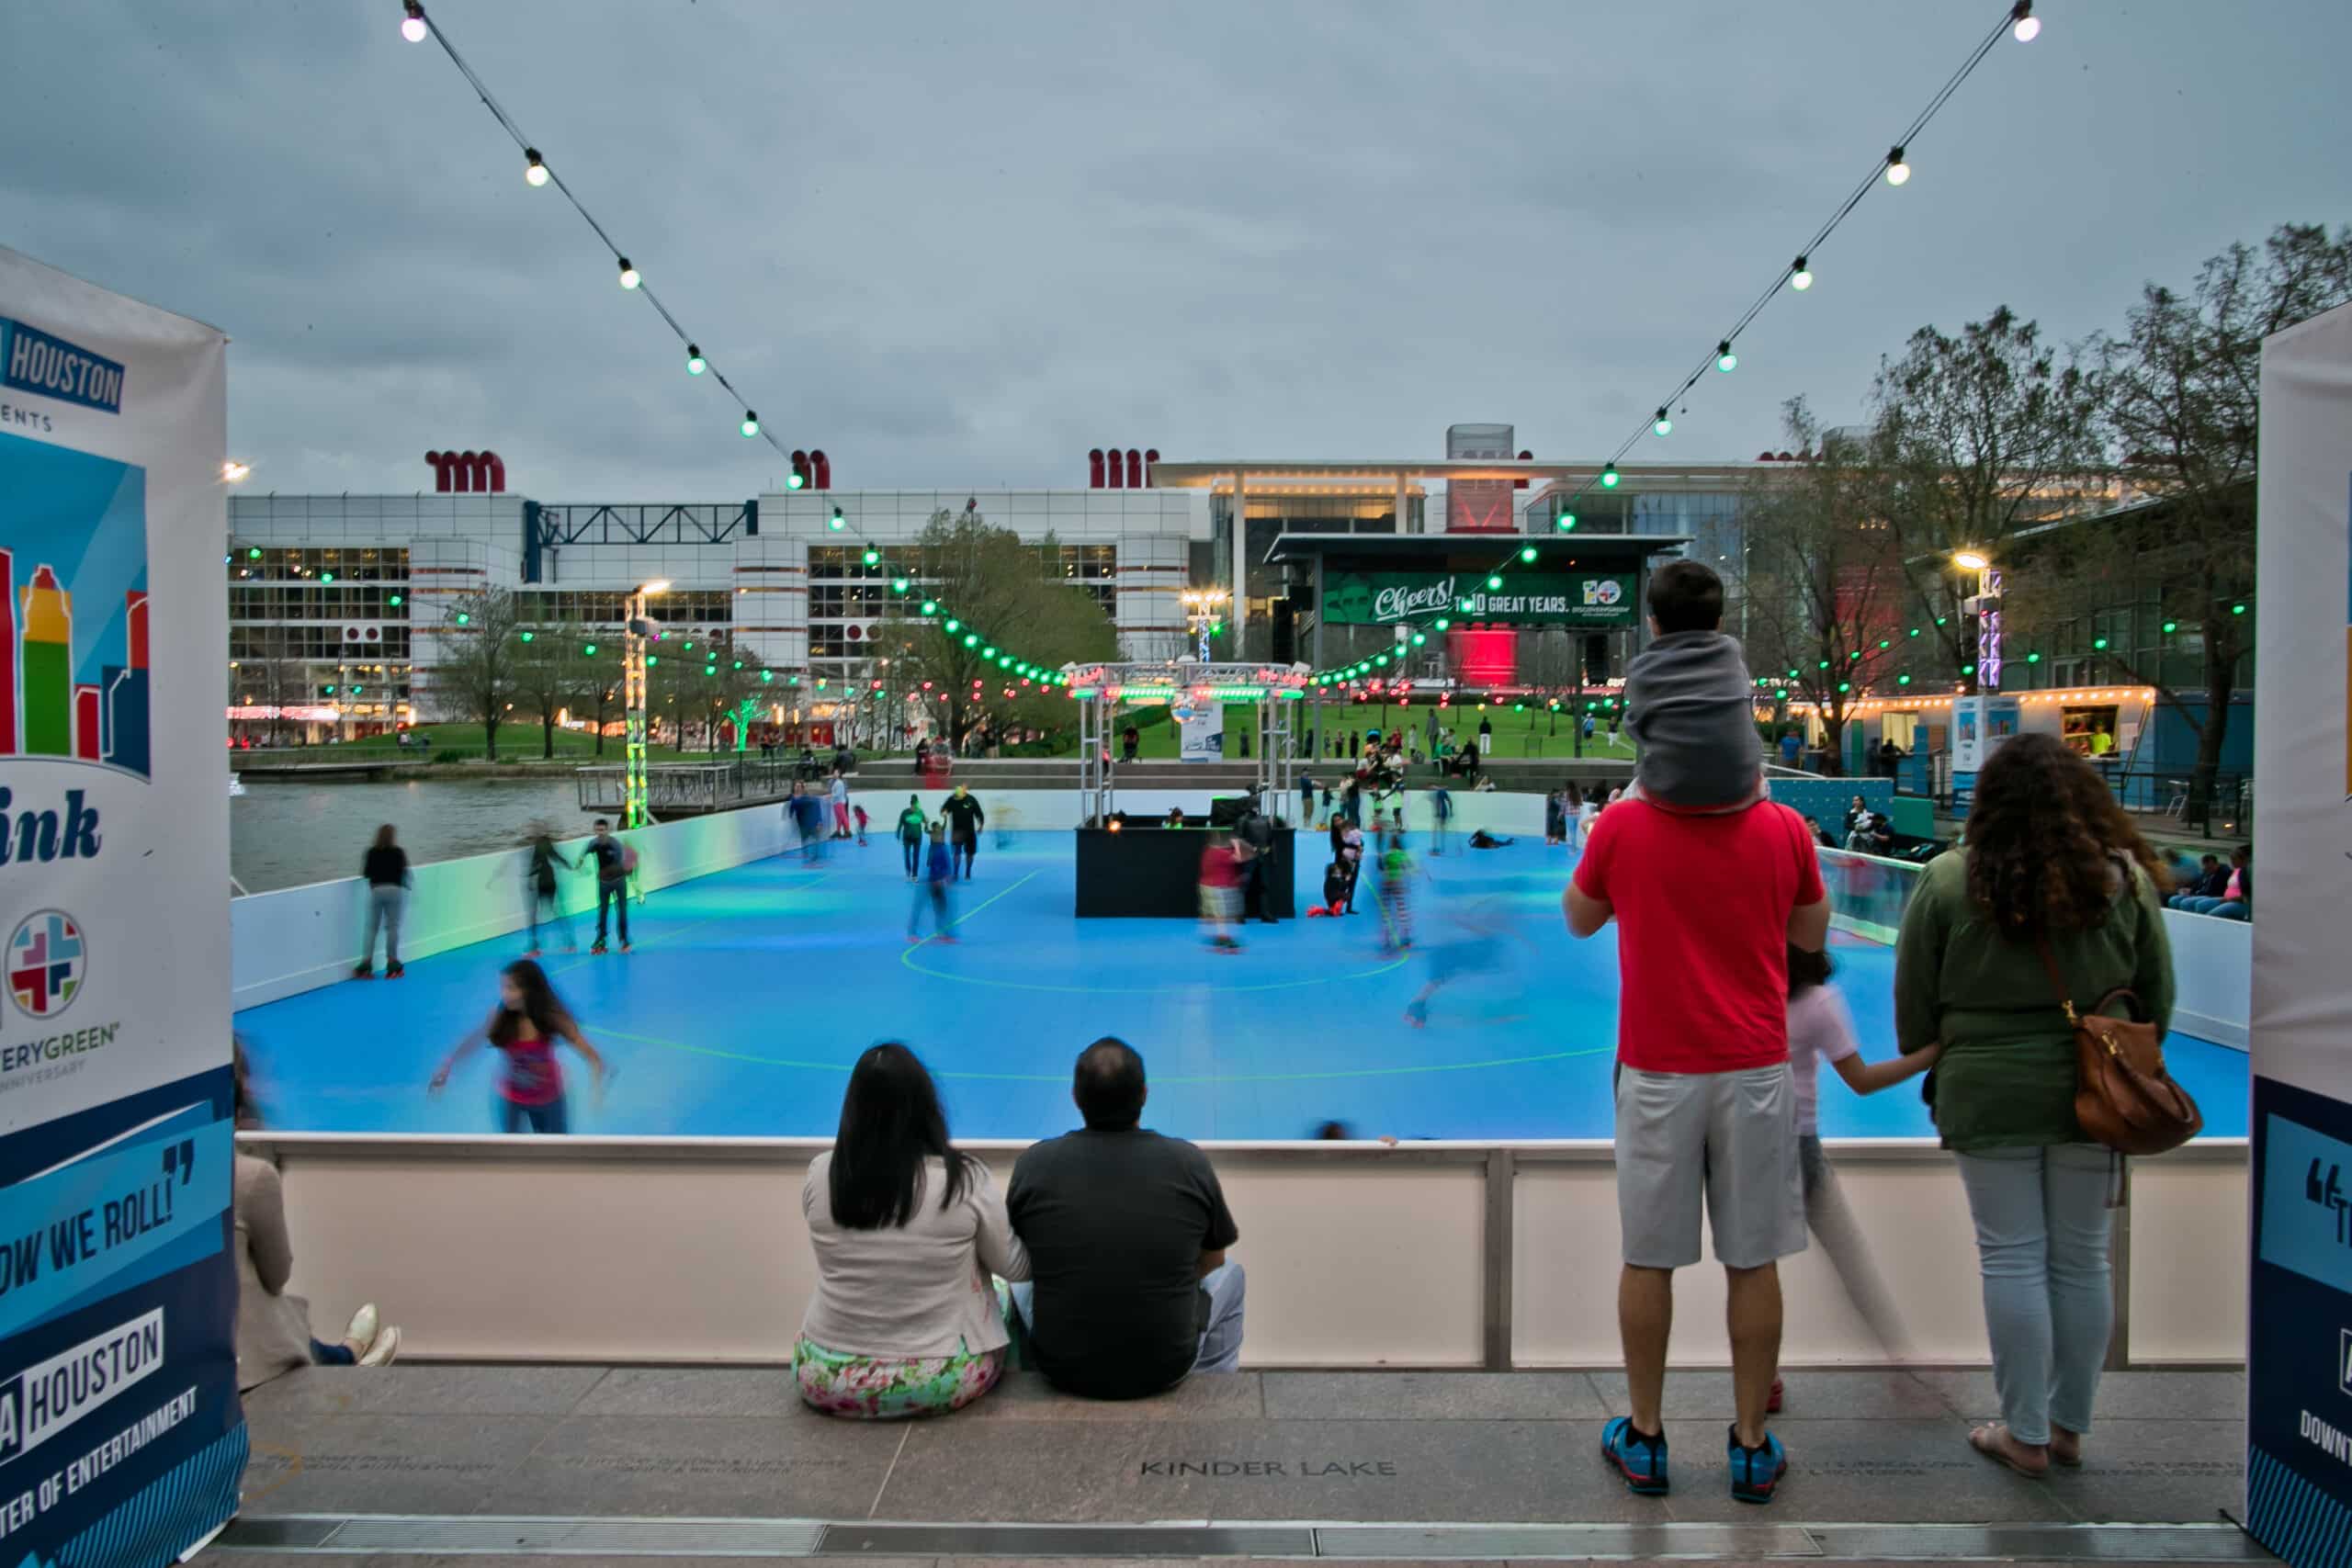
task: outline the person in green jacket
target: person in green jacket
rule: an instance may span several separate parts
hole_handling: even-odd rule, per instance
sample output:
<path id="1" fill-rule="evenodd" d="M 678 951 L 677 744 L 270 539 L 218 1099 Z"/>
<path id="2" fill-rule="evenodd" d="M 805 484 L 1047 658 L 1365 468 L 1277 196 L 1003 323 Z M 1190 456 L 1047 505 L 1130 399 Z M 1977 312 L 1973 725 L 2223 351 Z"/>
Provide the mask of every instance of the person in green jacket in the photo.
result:
<path id="1" fill-rule="evenodd" d="M 1904 917 L 1896 949 L 1895 1008 L 1898 1045 L 1907 1054 L 1940 1043 L 1941 1055 L 1925 1088 L 1943 1145 L 1955 1152 L 1976 1230 L 1984 1305 L 2002 1420 L 1970 1432 L 1976 1450 L 2030 1477 L 2079 1463 L 2111 1326 L 2109 1194 L 2114 1155 L 2086 1139 L 2073 1111 L 2076 1076 L 2072 1030 L 2038 949 L 2046 944 L 2076 1010 L 2089 1013 L 2114 989 L 2132 989 L 2158 1028 L 2167 1028 L 2176 993 L 2156 858 L 2092 766 L 2053 736 L 2027 733 L 2006 741 L 1979 775 L 1962 848 L 1929 862 Z"/>
<path id="2" fill-rule="evenodd" d="M 897 833 L 901 845 L 907 878 L 910 882 L 918 881 L 922 869 L 922 848 L 926 830 L 926 819 L 917 795 L 910 794 L 908 806 L 901 813 L 897 823 Z"/>

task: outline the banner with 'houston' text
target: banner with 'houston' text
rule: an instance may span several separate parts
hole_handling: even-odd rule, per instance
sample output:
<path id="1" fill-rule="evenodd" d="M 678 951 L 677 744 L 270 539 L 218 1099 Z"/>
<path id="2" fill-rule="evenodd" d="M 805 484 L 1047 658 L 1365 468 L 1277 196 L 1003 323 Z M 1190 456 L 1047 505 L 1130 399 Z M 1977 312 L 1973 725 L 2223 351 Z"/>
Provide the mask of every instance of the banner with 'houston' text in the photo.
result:
<path id="1" fill-rule="evenodd" d="M 2254 976 L 2249 1044 L 2253 1068 L 2246 1524 L 2253 1535 L 2295 1568 L 2352 1562 L 2352 987 L 2346 976 L 2345 913 L 2352 905 L 2352 307 L 2346 305 L 2268 339 L 2262 353 L 2258 488 L 2256 812 L 2255 824 Z"/>
<path id="2" fill-rule="evenodd" d="M 222 577 L 225 339 L 215 330 L 120 297 L 0 248 L 0 1562 L 62 1568 L 131 1568 L 169 1562 L 232 1516 L 247 1450 L 233 1359 L 237 1277 L 232 1247 L 226 769 L 219 716 L 226 649 Z"/>

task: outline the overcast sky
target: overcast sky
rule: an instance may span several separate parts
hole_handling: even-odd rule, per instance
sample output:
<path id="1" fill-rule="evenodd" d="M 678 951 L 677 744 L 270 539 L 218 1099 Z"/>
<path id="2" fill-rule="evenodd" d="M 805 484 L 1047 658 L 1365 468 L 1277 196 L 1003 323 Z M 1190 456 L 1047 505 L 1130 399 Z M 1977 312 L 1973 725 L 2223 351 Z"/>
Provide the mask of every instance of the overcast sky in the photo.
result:
<path id="1" fill-rule="evenodd" d="M 433 0 L 458 48 L 786 445 L 827 448 L 839 488 L 1080 487 L 1090 446 L 1156 446 L 1169 458 L 1439 456 L 1447 423 L 1502 420 L 1541 457 L 1604 456 L 1667 393 L 1885 147 L 2001 9 L 1987 0 L 1585 0 L 1063 5 L 790 5 L 763 0 Z M 252 491 L 429 490 L 428 447 L 495 447 L 515 490 L 545 501 L 733 501 L 776 486 L 782 460 L 740 435 L 722 389 L 683 374 L 683 351 L 553 188 L 526 188 L 518 153 L 436 46 L 401 40 L 396 0 L 0 1 L 0 243 L 228 331 L 232 451 L 255 464 Z M 1877 362 L 1922 322 L 1954 328 L 2006 301 L 2067 340 L 2116 322 L 2146 277 L 2187 283 L 2200 257 L 2287 220 L 2352 222 L 2340 71 L 2352 48 L 2346 0 L 2044 0 L 2041 39 L 2000 45 L 1911 151 L 1912 184 L 1874 192 L 1815 259 L 1818 286 L 1776 302 L 1643 457 L 1744 457 L 1778 442 L 1779 404 L 1802 392 L 1829 423 L 1859 416 Z"/>

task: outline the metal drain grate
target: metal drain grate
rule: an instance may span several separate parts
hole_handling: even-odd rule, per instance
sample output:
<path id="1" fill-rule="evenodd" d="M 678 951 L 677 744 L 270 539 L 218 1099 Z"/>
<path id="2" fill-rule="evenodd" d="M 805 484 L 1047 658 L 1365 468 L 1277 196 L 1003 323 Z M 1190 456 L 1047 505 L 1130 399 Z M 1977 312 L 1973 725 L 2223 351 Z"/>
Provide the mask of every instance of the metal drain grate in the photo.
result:
<path id="1" fill-rule="evenodd" d="M 2247 1564 L 2275 1561 L 2238 1529 L 2229 1525 L 1648 1524 L 1231 1524 L 1045 1525 L 1007 1523 L 926 1524 L 742 1518 L 329 1516 L 241 1517 L 215 1543 L 220 1551 L 299 1555 L 782 1558 L 1259 1559 L 1335 1559 L 1450 1562 L 1578 1560 L 2034 1562 L 2069 1563 Z"/>
<path id="2" fill-rule="evenodd" d="M 1317 1555 L 1327 1558 L 1366 1560 L 1641 1559 L 1684 1558 L 1751 1560 L 1820 1557 L 1821 1548 L 1803 1527 L 1789 1525 L 1657 1524 L 1609 1524 L 1473 1526 L 1324 1526 L 1316 1530 Z"/>

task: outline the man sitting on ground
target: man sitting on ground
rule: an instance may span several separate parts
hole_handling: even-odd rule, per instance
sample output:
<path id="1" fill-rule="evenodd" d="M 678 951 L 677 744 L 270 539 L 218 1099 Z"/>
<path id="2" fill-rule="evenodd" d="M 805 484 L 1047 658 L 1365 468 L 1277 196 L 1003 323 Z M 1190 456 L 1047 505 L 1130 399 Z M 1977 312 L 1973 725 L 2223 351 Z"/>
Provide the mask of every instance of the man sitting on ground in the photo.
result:
<path id="1" fill-rule="evenodd" d="M 1086 1126 L 1029 1147 L 1015 1163 L 1007 1200 L 1012 1222 L 1032 1259 L 1032 1282 L 1012 1288 L 1037 1369 L 1063 1392 L 1101 1399 L 1139 1399 L 1170 1388 L 1193 1371 L 1224 1372 L 1237 1368 L 1242 1341 L 1245 1280 L 1242 1267 L 1225 1258 L 1238 1234 L 1210 1162 L 1194 1145 L 1139 1127 L 1147 1090 L 1143 1060 L 1124 1042 L 1105 1036 L 1078 1058 L 1072 1093 Z"/>

